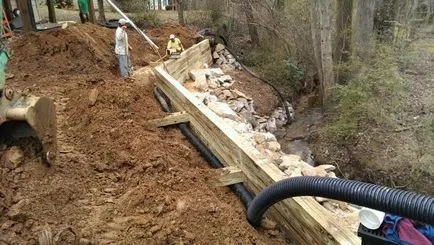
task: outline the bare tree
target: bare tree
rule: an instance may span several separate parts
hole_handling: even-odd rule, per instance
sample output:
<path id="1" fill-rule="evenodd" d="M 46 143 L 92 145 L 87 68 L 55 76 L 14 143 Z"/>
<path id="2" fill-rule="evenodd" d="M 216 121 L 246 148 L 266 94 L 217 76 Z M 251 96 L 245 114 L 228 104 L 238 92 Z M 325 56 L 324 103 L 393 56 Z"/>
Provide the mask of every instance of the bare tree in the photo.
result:
<path id="1" fill-rule="evenodd" d="M 176 6 L 177 4 L 176 8 L 178 13 L 179 24 L 183 26 L 185 25 L 184 14 L 184 5 L 183 1 L 185 0 L 176 0 Z"/>
<path id="2" fill-rule="evenodd" d="M 353 0 L 337 0 L 337 6 L 336 10 L 337 14 L 336 21 L 336 36 L 334 58 L 335 62 L 339 64 L 339 63 L 348 61 L 350 56 L 351 46 L 351 31 L 352 27 L 353 7 Z"/>
<path id="3" fill-rule="evenodd" d="M 106 20 L 104 8 L 104 4 L 103 0 L 98 0 L 98 13 L 99 11 L 98 22 L 101 23 L 106 23 Z"/>
<path id="4" fill-rule="evenodd" d="M 162 10 L 162 0 L 158 0 L 158 9 L 161 10 Z"/>
<path id="5" fill-rule="evenodd" d="M 370 49 L 370 43 L 373 36 L 374 21 L 375 9 L 377 0 L 357 0 L 355 6 L 354 10 L 355 12 L 353 22 L 353 52 L 358 56 L 363 57 L 367 54 Z"/>
<path id="6" fill-rule="evenodd" d="M 327 106 L 331 100 L 332 96 L 332 92 L 331 90 L 335 83 L 334 79 L 332 49 L 332 39 L 331 18 L 332 0 L 310 0 L 311 4 L 311 27 L 314 51 L 317 68 L 321 83 L 321 91 L 323 99 L 323 106 Z"/>
<path id="7" fill-rule="evenodd" d="M 250 0 L 243 0 L 244 2 L 245 12 L 247 24 L 248 26 L 249 34 L 251 38 L 252 43 L 254 46 L 258 46 L 259 44 L 259 36 L 257 28 L 255 24 L 255 22 L 253 12 L 253 2 Z"/>

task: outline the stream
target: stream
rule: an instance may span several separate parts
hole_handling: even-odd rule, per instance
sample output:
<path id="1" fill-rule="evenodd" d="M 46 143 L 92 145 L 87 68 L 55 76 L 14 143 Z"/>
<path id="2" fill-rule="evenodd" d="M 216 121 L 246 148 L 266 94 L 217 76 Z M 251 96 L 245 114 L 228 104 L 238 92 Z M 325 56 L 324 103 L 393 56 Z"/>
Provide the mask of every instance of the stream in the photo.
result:
<path id="1" fill-rule="evenodd" d="M 296 110 L 295 115 L 295 120 L 291 124 L 284 127 L 278 130 L 275 134 L 279 143 L 281 144 L 282 151 L 288 154 L 292 154 L 300 156 L 302 160 L 306 162 L 312 166 L 316 166 L 315 158 L 310 148 L 309 141 L 310 134 L 317 124 L 321 123 L 323 116 L 320 108 L 312 108 L 306 109 L 302 108 Z"/>

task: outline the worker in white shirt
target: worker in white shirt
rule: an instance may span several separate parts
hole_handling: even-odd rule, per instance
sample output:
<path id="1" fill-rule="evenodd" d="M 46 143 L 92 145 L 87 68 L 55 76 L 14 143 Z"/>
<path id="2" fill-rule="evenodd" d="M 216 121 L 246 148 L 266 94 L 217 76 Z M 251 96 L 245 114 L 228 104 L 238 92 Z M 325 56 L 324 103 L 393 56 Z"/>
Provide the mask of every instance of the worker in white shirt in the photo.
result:
<path id="1" fill-rule="evenodd" d="M 119 23 L 115 36 L 116 41 L 115 52 L 116 55 L 118 60 L 120 73 L 122 78 L 126 80 L 130 78 L 131 72 L 131 60 L 129 55 L 129 51 L 133 50 L 132 49 L 128 42 L 128 36 L 126 31 L 127 25 L 127 20 L 123 19 L 120 19 L 118 23 Z"/>

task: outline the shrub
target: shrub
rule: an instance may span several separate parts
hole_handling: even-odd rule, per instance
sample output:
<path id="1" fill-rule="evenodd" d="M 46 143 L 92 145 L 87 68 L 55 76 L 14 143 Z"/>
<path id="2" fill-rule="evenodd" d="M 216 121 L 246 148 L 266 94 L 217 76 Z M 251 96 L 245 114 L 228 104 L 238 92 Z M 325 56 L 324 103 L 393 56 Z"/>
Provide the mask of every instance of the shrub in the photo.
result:
<path id="1" fill-rule="evenodd" d="M 144 12 L 133 14 L 130 16 L 131 19 L 137 26 L 142 28 L 147 27 L 155 27 L 160 25 L 161 23 L 161 21 L 156 12 L 157 11 L 146 11 Z"/>
<path id="2" fill-rule="evenodd" d="M 259 74 L 263 77 L 272 82 L 277 86 L 284 89 L 288 89 L 298 94 L 302 87 L 300 80 L 304 75 L 304 70 L 299 67 L 297 62 L 294 58 L 289 56 L 278 50 L 269 49 L 265 48 L 257 48 L 248 53 L 243 57 L 243 61 L 247 66 L 251 67 Z"/>
<path id="3" fill-rule="evenodd" d="M 326 131 L 330 137 L 343 140 L 356 138 L 358 133 L 368 128 L 380 128 L 391 127 L 396 120 L 396 114 L 402 106 L 404 102 L 406 83 L 402 77 L 398 74 L 398 63 L 400 59 L 394 48 L 383 45 L 377 45 L 375 55 L 363 61 L 353 58 L 347 66 L 345 70 L 356 75 L 349 79 L 346 85 L 337 85 L 335 89 L 335 94 L 337 102 L 336 110 L 332 114 L 332 120 L 326 128 Z"/>

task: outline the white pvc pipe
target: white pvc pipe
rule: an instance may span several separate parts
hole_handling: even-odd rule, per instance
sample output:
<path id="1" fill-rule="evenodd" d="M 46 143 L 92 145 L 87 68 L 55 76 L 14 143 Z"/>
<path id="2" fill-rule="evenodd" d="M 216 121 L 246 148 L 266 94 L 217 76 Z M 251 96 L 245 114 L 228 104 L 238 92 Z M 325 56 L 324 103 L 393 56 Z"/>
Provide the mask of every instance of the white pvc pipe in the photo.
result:
<path id="1" fill-rule="evenodd" d="M 127 20 L 138 33 L 142 35 L 145 39 L 151 46 L 156 52 L 159 48 L 145 33 L 141 30 L 125 15 L 111 0 L 107 0 L 107 1 L 121 16 Z"/>

